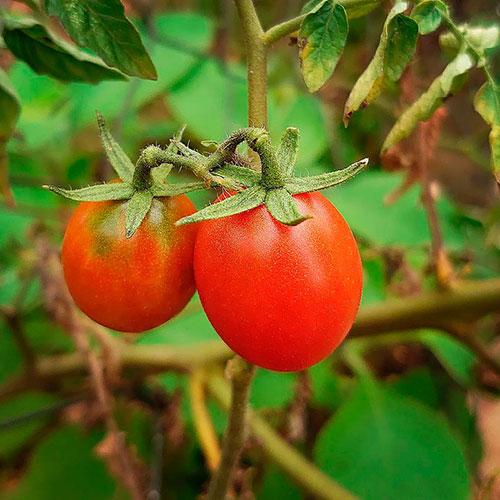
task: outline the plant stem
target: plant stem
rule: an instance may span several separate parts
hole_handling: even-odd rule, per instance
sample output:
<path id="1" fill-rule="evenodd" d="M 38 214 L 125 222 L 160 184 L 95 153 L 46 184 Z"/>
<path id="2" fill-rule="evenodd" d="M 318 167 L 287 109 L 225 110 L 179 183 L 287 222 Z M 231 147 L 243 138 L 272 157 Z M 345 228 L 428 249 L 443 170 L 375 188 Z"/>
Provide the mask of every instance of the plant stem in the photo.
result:
<path id="1" fill-rule="evenodd" d="M 241 358 L 235 357 L 230 362 L 228 367 L 231 371 L 232 388 L 229 418 L 224 439 L 220 464 L 217 470 L 213 476 L 208 489 L 207 500 L 224 500 L 227 492 L 231 486 L 234 472 L 238 463 L 240 454 L 245 440 L 245 434 L 246 420 L 248 409 L 248 401 L 251 383 L 255 370 L 255 366 L 250 364 Z"/>
<path id="2" fill-rule="evenodd" d="M 312 497 L 324 500 L 356 500 L 355 496 L 331 479 L 284 440 L 260 417 L 253 412 L 249 412 L 249 425 L 251 433 L 259 440 L 259 444 L 268 457 L 285 473 L 305 491 L 310 493 Z M 229 409 L 230 403 L 229 386 L 221 375 L 213 374 L 208 378 L 207 387 L 221 406 L 225 409 Z"/>
<path id="3" fill-rule="evenodd" d="M 479 281 L 459 282 L 451 289 L 444 291 L 435 290 L 424 292 L 414 297 L 394 298 L 381 303 L 362 307 L 349 334 L 350 338 L 373 336 L 391 332 L 415 330 L 423 328 L 433 328 L 448 331 L 447 323 L 451 322 L 476 320 L 488 314 L 500 312 L 500 278 Z M 126 375 L 140 377 L 167 371 L 178 371 L 185 372 L 201 366 L 205 366 L 228 359 L 231 355 L 230 349 L 221 340 L 205 341 L 192 346 L 179 346 L 130 344 L 119 341 L 115 352 Z M 53 384 L 69 376 L 81 375 L 85 373 L 85 361 L 79 352 L 37 358 L 34 369 L 38 377 L 32 378 L 25 373 L 15 377 L 0 386 L 0 400 L 28 389 L 42 388 L 47 384 Z"/>
<path id="4" fill-rule="evenodd" d="M 482 68 L 487 80 L 493 89 L 497 89 L 498 85 L 495 79 L 489 66 L 488 61 L 484 55 L 473 46 L 469 41 L 465 35 L 458 27 L 449 16 L 443 14 L 443 19 L 444 23 L 460 44 L 466 46 L 468 50 L 472 53 L 477 60 L 477 65 Z"/>
<path id="5" fill-rule="evenodd" d="M 292 34 L 300 28 L 302 22 L 308 13 L 305 13 L 289 20 L 283 22 L 272 27 L 265 32 L 264 37 L 264 42 L 266 46 L 268 46 L 282 38 Z"/>
<path id="6" fill-rule="evenodd" d="M 251 127 L 268 128 L 267 107 L 267 48 L 264 42 L 264 33 L 258 17 L 252 0 L 235 0 L 236 7 L 243 26 L 246 47 L 247 57 L 248 99 L 248 122 Z"/>

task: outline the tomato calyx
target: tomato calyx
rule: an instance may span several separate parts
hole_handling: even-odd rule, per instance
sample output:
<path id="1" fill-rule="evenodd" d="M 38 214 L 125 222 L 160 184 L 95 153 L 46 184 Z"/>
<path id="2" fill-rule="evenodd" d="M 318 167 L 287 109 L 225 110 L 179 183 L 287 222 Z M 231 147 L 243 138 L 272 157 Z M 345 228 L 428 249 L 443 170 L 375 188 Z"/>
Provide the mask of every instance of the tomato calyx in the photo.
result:
<path id="1" fill-rule="evenodd" d="M 186 183 L 169 184 L 164 182 L 173 165 L 162 163 L 155 164 L 148 156 L 148 147 L 144 150 L 135 166 L 112 136 L 102 116 L 96 113 L 101 138 L 105 152 L 109 161 L 121 181 L 90 186 L 78 189 L 66 189 L 53 186 L 42 186 L 53 192 L 64 197 L 75 201 L 84 202 L 114 201 L 129 200 L 125 212 L 125 229 L 127 238 L 132 237 L 144 219 L 150 208 L 154 197 L 174 196 L 192 191 L 206 188 L 205 183 L 201 181 Z M 170 144 L 167 149 L 169 154 L 176 154 L 177 150 L 175 144 Z M 182 127 L 176 135 L 175 139 L 180 140 L 185 127 Z M 144 160 L 145 156 L 148 161 Z"/>
<path id="2" fill-rule="evenodd" d="M 254 208 L 264 204 L 272 216 L 278 221 L 286 225 L 294 226 L 310 218 L 309 214 L 301 214 L 292 195 L 311 192 L 329 188 L 345 182 L 359 173 L 368 163 L 368 157 L 350 165 L 344 169 L 308 177 L 293 177 L 293 171 L 298 153 L 300 136 L 298 128 L 290 127 L 283 132 L 278 148 L 273 148 L 268 134 L 265 130 L 252 128 L 241 129 L 242 136 L 250 148 L 260 156 L 262 170 L 260 174 L 247 168 L 238 167 L 233 165 L 225 165 L 214 170 L 212 174 L 229 178 L 242 184 L 245 188 L 236 194 L 216 204 L 210 205 L 195 213 L 176 221 L 178 225 L 186 224 L 235 215 Z"/>
<path id="3" fill-rule="evenodd" d="M 197 190 L 215 187 L 236 191 L 235 195 L 219 203 L 208 206 L 199 211 L 176 222 L 181 225 L 238 214 L 264 204 L 274 218 L 285 225 L 296 225 L 311 217 L 300 213 L 292 195 L 329 188 L 344 182 L 360 172 L 368 163 L 367 157 L 341 170 L 310 177 L 294 177 L 293 172 L 298 152 L 300 135 L 298 128 L 290 127 L 285 130 L 276 149 L 272 144 L 266 129 L 250 127 L 238 129 L 220 144 L 207 140 L 203 144 L 213 150 L 208 154 L 202 154 L 181 143 L 184 127 L 175 135 L 166 149 L 151 145 L 143 149 L 135 166 L 112 136 L 101 115 L 97 112 L 97 117 L 101 138 L 107 157 L 122 182 L 96 185 L 74 190 L 48 186 L 43 187 L 67 198 L 77 201 L 89 201 L 128 200 L 125 212 L 126 238 L 132 237 L 146 216 L 155 197 L 175 196 Z M 202 180 L 188 183 L 170 183 L 164 182 L 173 166 L 188 168 Z M 260 156 L 261 172 L 254 171 L 251 159 L 238 153 L 237 148 L 243 141 Z"/>

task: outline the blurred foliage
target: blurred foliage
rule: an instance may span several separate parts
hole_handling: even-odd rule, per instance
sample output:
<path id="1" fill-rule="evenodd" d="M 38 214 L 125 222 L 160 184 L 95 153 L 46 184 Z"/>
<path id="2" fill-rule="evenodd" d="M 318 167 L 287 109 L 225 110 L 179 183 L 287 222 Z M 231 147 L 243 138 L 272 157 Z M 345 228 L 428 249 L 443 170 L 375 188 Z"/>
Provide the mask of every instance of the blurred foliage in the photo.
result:
<path id="1" fill-rule="evenodd" d="M 157 80 L 108 80 L 120 72 L 102 67 L 83 49 L 70 56 L 63 71 L 80 75 L 82 60 L 87 64 L 86 81 L 63 83 L 42 74 L 46 70 L 13 58 L 0 48 L 0 64 L 11 82 L 5 85 L 0 71 L 0 112 L 9 116 L 10 125 L 0 129 L 0 145 L 5 138 L 15 209 L 0 201 L 0 306 L 9 307 L 21 297 L 20 327 L 38 356 L 72 351 L 72 340 L 46 316 L 38 279 L 33 276 L 33 227 L 44 225 L 58 244 L 74 204 L 41 189 L 42 183 L 76 187 L 110 179 L 112 174 L 99 145 L 94 110 L 102 113 L 133 161 L 146 143 L 165 144 L 182 123 L 187 123 L 186 138 L 198 148 L 205 139 L 221 140 L 247 122 L 244 54 L 239 27 L 228 2 L 200 1 L 129 2 L 127 8 L 159 75 Z M 301 385 L 300 374 L 280 374 L 259 370 L 252 389 L 251 404 L 286 436 L 291 414 L 299 407 L 306 431 L 288 438 L 333 478 L 364 500 L 419 499 L 459 500 L 470 498 L 482 453 L 475 415 L 467 397 L 481 388 L 476 355 L 468 348 L 440 332 L 427 330 L 363 345 L 372 375 L 358 376 L 341 351 L 306 372 L 307 391 Z M 350 182 L 326 193 L 349 223 L 360 245 L 364 268 L 363 306 L 436 286 L 429 256 L 431 239 L 419 184 L 415 183 L 388 204 L 388 200 L 405 180 L 408 172 L 383 168 L 379 150 L 402 107 L 394 75 L 385 75 L 382 56 L 366 76 L 372 86 L 383 75 L 384 92 L 368 109 L 355 112 L 346 131 L 342 123 L 344 103 L 379 43 L 393 48 L 385 37 L 395 26 L 384 24 L 384 7 L 349 22 L 348 42 L 335 73 L 317 95 L 308 94 L 299 72 L 296 47 L 279 42 L 270 57 L 269 117 L 271 138 L 277 140 L 285 126 L 297 126 L 302 134 L 297 169 L 303 175 L 332 170 L 368 155 L 371 160 L 370 170 Z M 473 96 L 484 80 L 477 69 L 462 84 L 461 98 L 451 98 L 437 149 L 429 164 L 433 177 L 440 186 L 436 207 L 448 256 L 459 275 L 473 279 L 500 275 L 500 240 L 491 237 L 499 220 L 497 187 L 489 166 L 488 134 L 494 149 L 498 146 L 498 110 L 494 110 L 493 90 L 484 88 L 476 99 L 478 110 L 494 131 L 473 112 Z M 65 411 L 44 413 L 3 430 L 1 423 L 50 406 L 67 396 L 31 391 L 0 402 L 0 431 L 1 497 L 7 500 L 122 499 L 128 496 L 93 451 L 103 433 L 101 423 L 86 422 L 85 412 L 77 405 Z M 194 499 L 209 477 L 189 409 L 188 375 L 167 373 L 154 377 L 154 384 L 180 404 L 169 406 L 169 412 L 181 422 L 166 437 L 163 476 L 167 498 Z M 139 344 L 188 345 L 217 338 L 196 296 L 183 313 L 172 321 L 133 340 Z M 141 398 L 118 393 L 117 418 L 140 456 L 149 465 L 152 459 L 151 438 L 155 411 Z M 245 460 L 257 498 L 305 499 L 305 495 L 254 446 Z M 448 63 L 438 49 L 439 13 L 422 8 L 415 17 L 422 33 L 437 30 L 418 42 L 416 64 L 422 88 L 426 90 Z M 11 20 L 5 26 L 4 43 L 16 55 L 43 50 L 36 62 L 52 66 L 51 53 L 67 43 L 59 39 L 35 48 L 46 35 L 37 27 L 18 26 Z M 0 383 L 23 370 L 23 360 L 11 323 L 0 318 Z M 491 2 L 469 1 L 451 3 L 458 20 L 499 24 Z M 300 12 L 299 3 L 283 1 L 256 3 L 266 23 L 277 22 Z M 498 320 L 488 318 L 478 324 L 476 334 L 486 341 L 499 334 Z M 433 89 L 432 106 L 440 102 L 460 71 L 453 71 Z M 211 399 L 207 404 L 218 436 L 222 434 L 227 417 Z M 199 208 L 214 196 L 208 191 L 189 194 Z M 141 56 L 148 70 L 129 70 L 127 74 L 153 74 L 148 62 Z M 405 67 L 409 61 L 398 50 L 394 56 Z M 22 10 L 18 1 L 10 6 L 15 18 Z M 66 2 L 49 1 L 53 13 Z M 476 193 L 474 204 L 459 193 Z M 187 178 L 187 172 L 175 172 L 177 179 Z M 19 103 L 22 112 L 14 127 Z"/>

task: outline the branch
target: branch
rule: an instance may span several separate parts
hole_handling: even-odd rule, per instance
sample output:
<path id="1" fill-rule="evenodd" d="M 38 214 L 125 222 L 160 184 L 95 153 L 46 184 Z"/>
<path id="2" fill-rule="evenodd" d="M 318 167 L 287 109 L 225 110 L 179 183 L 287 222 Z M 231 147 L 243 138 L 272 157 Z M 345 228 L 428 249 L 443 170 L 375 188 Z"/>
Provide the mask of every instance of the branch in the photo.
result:
<path id="1" fill-rule="evenodd" d="M 271 426 L 256 414 L 249 411 L 249 423 L 250 431 L 259 441 L 260 445 L 267 456 L 286 474 L 313 497 L 323 500 L 356 500 L 356 497 L 331 479 L 303 456 L 278 435 Z M 227 411 L 230 406 L 230 386 L 220 374 L 212 374 L 207 381 L 207 387 L 220 405 Z"/>
<path id="2" fill-rule="evenodd" d="M 467 282 L 457 282 L 454 288 L 447 291 L 428 291 L 414 297 L 396 298 L 361 308 L 349 335 L 354 338 L 390 332 L 428 328 L 443 329 L 447 321 L 472 321 L 490 313 L 500 312 L 500 278 L 486 280 Z M 143 376 L 170 370 L 188 372 L 197 367 L 204 366 L 229 359 L 233 352 L 220 340 L 207 341 L 192 346 L 140 345 L 129 344 L 117 339 L 117 344 L 114 353 L 125 374 Z M 38 359 L 34 368 L 37 377 L 29 377 L 23 374 L 12 379 L 0 387 L 0 400 L 27 389 L 45 386 L 61 380 L 67 376 L 84 374 L 86 365 L 81 353 L 75 352 Z"/>
<path id="3" fill-rule="evenodd" d="M 234 472 L 238 464 L 240 455 L 244 444 L 248 409 L 248 401 L 251 382 L 255 373 L 255 366 L 250 364 L 241 358 L 237 356 L 228 363 L 228 368 L 231 373 L 231 384 L 232 388 L 230 405 L 228 405 L 229 411 L 229 418 L 224 438 L 221 457 L 219 466 L 212 477 L 207 494 L 207 500 L 221 500 L 225 498 L 233 480 Z"/>
<path id="4" fill-rule="evenodd" d="M 422 328 L 435 328 L 442 329 L 443 322 L 459 320 L 472 320 L 480 318 L 487 314 L 500 311 L 500 278 L 479 281 L 457 282 L 453 289 L 446 291 L 435 290 L 424 292 L 415 297 L 397 298 L 387 300 L 382 303 L 376 304 L 362 308 L 351 331 L 350 335 L 355 337 L 359 336 L 374 335 L 386 332 L 417 329 Z"/>

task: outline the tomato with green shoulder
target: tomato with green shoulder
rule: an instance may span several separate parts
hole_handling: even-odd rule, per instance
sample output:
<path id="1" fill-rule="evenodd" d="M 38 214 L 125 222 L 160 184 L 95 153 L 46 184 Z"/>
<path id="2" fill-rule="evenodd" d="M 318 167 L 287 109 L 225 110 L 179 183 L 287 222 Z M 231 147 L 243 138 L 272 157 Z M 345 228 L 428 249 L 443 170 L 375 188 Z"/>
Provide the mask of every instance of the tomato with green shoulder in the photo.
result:
<path id="1" fill-rule="evenodd" d="M 140 332 L 154 328 L 166 322 L 181 311 L 194 294 L 193 253 L 197 229 L 196 224 L 179 227 L 174 224 L 178 219 L 195 212 L 195 207 L 185 195 L 154 198 L 145 218 L 132 237 L 126 239 L 125 212 L 128 201 L 83 202 L 77 207 L 70 220 L 65 233 L 62 250 L 62 260 L 65 278 L 72 297 L 83 312 L 97 323 L 115 330 L 126 332 Z"/>

